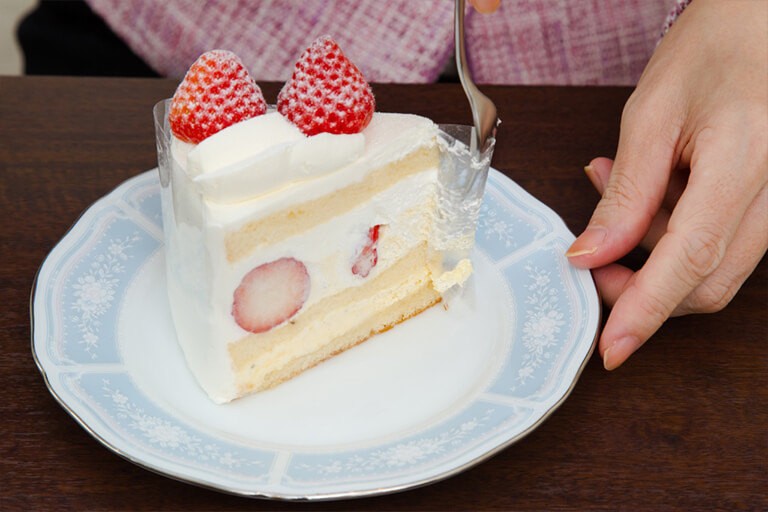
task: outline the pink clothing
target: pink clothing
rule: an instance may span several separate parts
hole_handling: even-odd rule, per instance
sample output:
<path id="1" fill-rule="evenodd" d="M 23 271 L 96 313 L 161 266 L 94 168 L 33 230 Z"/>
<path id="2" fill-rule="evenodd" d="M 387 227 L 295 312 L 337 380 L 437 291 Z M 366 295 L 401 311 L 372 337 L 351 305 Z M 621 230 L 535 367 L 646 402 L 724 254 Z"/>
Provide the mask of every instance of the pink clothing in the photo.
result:
<path id="1" fill-rule="evenodd" d="M 296 59 L 313 39 L 329 33 L 370 82 L 435 82 L 453 55 L 453 2 L 449 0 L 306 0 L 291 2 L 270 0 L 87 0 L 93 10 L 141 57 L 162 75 L 180 78 L 202 52 L 216 48 L 228 49 L 239 55 L 257 81 L 284 81 L 289 77 Z M 470 8 L 466 24 L 469 64 L 474 79 L 479 83 L 585 85 L 634 85 L 655 48 L 670 9 L 680 0 L 506 0 L 495 14 L 481 15 Z"/>
<path id="2" fill-rule="evenodd" d="M 670 6 L 669 0 L 515 0 L 503 2 L 498 11 L 491 15 L 474 14 L 469 25 L 468 58 L 473 76 L 480 83 L 547 84 L 568 85 L 635 85 L 656 46 L 662 24 Z"/>
<path id="3" fill-rule="evenodd" d="M 679 16 L 692 1 L 693 0 L 677 0 L 673 8 L 668 14 L 662 29 L 662 36 L 666 34 Z"/>

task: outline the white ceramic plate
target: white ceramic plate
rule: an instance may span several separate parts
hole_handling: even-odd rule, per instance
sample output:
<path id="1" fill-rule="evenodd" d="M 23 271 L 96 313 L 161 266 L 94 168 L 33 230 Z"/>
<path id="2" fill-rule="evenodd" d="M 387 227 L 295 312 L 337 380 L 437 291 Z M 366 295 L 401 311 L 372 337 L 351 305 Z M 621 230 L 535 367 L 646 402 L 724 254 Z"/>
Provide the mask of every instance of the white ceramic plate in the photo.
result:
<path id="1" fill-rule="evenodd" d="M 592 351 L 601 313 L 597 293 L 589 272 L 573 269 L 562 255 L 574 237 L 554 213 L 497 171 L 491 169 L 478 228 L 474 262 L 476 270 L 464 294 L 446 309 L 439 305 L 274 389 L 224 405 L 214 405 L 195 383 L 178 348 L 166 298 L 158 175 L 154 169 L 129 180 L 89 208 L 41 265 L 32 296 L 32 352 L 52 394 L 83 427 L 109 449 L 142 466 L 183 481 L 240 495 L 286 499 L 330 499 L 381 494 L 423 485 L 458 473 L 517 441 L 541 423 L 567 397 Z"/>

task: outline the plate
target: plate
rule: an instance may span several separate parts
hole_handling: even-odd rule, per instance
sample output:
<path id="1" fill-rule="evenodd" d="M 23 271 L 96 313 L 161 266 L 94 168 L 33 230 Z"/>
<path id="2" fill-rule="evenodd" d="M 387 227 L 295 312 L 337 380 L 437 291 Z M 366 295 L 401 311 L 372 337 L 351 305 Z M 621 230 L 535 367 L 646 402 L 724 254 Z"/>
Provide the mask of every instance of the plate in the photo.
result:
<path id="1" fill-rule="evenodd" d="M 571 268 L 563 254 L 574 238 L 557 215 L 493 168 L 488 179 L 473 255 L 475 271 L 463 294 L 445 307 L 437 306 L 275 388 L 222 406 L 211 403 L 188 371 L 175 338 L 166 297 L 162 225 L 157 170 L 148 171 L 127 181 L 88 209 L 43 262 L 32 291 L 32 351 L 50 392 L 75 420 L 107 448 L 139 465 L 178 480 L 239 495 L 290 500 L 317 500 L 369 496 L 409 489 L 449 477 L 488 458 L 534 430 L 567 397 L 592 352 L 600 318 L 599 300 L 590 272 Z"/>

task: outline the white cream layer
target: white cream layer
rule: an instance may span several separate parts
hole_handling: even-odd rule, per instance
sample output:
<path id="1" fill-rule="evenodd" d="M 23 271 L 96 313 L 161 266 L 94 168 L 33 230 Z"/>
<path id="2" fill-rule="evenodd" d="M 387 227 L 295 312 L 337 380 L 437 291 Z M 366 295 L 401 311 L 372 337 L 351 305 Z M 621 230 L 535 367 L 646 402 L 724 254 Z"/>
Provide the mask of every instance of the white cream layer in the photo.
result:
<path id="1" fill-rule="evenodd" d="M 206 200 L 218 203 L 231 203 L 256 197 L 287 184 L 327 173 L 343 167 L 359 159 L 365 151 L 364 134 L 335 135 L 323 133 L 308 138 L 278 113 L 272 112 L 231 126 L 206 139 L 189 151 L 187 158 L 187 171 Z"/>

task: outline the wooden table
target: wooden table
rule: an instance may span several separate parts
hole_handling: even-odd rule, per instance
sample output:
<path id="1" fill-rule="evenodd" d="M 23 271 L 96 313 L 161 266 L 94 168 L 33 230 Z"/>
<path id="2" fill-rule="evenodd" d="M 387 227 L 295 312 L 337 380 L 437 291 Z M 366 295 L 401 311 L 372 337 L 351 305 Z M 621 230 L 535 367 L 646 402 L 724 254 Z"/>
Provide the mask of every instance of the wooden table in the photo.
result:
<path id="1" fill-rule="evenodd" d="M 0 246 L 3 262 L 0 269 L 0 364 L 2 392 L 0 407 L 0 510 L 289 510 L 767 510 L 768 500 L 768 262 L 764 260 L 729 307 L 717 314 L 672 319 L 623 368 L 607 373 L 594 355 L 566 402 L 532 434 L 482 464 L 449 479 L 409 492 L 359 500 L 305 504 L 246 499 L 192 486 L 146 471 L 103 448 L 61 408 L 49 393 L 30 353 L 29 295 L 37 268 L 85 208 L 125 180 L 156 165 L 151 106 L 173 92 L 176 83 L 160 79 L 0 78 Z M 593 156 L 614 154 L 621 108 L 631 90 L 623 88 L 486 87 L 485 91 L 497 102 L 503 120 L 493 165 L 559 213 L 574 232 L 582 230 L 598 197 L 581 169 Z M 445 123 L 465 123 L 471 118 L 459 85 L 375 87 L 379 110 L 419 113 Z M 280 85 L 265 84 L 265 96 L 273 101 Z M 627 258 L 633 266 L 643 261 L 639 252 Z"/>

